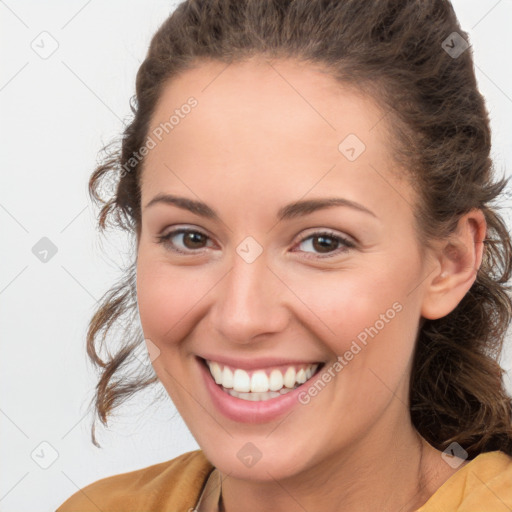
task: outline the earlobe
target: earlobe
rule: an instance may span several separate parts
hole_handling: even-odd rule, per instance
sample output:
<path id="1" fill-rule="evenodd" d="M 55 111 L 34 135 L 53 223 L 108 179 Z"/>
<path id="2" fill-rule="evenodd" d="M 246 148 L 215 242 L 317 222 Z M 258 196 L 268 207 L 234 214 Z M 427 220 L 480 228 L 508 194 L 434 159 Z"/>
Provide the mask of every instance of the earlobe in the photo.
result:
<path id="1" fill-rule="evenodd" d="M 425 282 L 425 293 L 421 311 L 421 315 L 428 319 L 436 319 L 444 317 L 454 310 L 472 286 L 476 279 L 477 273 L 482 261 L 484 246 L 483 242 L 486 235 L 486 224 L 485 217 L 482 211 L 474 208 L 460 219 L 456 231 L 448 238 L 439 242 L 434 261 L 436 268 Z"/>

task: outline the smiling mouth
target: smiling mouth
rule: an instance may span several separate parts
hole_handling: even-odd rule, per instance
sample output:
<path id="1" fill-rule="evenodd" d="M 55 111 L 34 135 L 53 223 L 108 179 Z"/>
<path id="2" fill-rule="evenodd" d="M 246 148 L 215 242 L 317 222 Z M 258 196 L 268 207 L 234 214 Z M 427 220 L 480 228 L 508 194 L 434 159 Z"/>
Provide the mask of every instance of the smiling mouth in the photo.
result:
<path id="1" fill-rule="evenodd" d="M 215 383 L 226 393 L 236 398 L 249 401 L 266 401 L 279 397 L 292 391 L 307 382 L 319 372 L 324 365 L 323 362 L 307 364 L 287 365 L 271 368 L 257 369 L 249 371 L 238 368 L 234 368 L 218 362 L 203 359 Z"/>

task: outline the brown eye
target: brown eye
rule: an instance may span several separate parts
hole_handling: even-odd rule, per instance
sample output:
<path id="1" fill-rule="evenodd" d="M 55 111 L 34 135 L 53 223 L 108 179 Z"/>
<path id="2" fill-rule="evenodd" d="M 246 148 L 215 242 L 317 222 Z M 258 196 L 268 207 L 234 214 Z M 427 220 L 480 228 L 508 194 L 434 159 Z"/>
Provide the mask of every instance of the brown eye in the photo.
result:
<path id="1" fill-rule="evenodd" d="M 338 235 L 325 232 L 321 232 L 319 233 L 315 233 L 302 239 L 298 245 L 300 251 L 307 253 L 309 253 L 308 257 L 314 256 L 315 254 L 320 255 L 326 255 L 326 257 L 348 251 L 350 249 L 355 247 L 354 243 Z"/>
<path id="2" fill-rule="evenodd" d="M 325 253 L 329 252 L 338 248 L 339 242 L 331 237 L 327 237 L 322 235 L 323 236 L 317 236 L 313 238 L 312 246 L 316 251 L 321 253 Z"/>
<path id="3" fill-rule="evenodd" d="M 200 250 L 206 248 L 209 240 L 209 237 L 203 233 L 195 230 L 187 229 L 179 229 L 172 231 L 165 235 L 157 236 L 158 242 L 171 250 L 180 253 L 187 253 L 190 251 L 192 254 L 194 250 Z"/>
<path id="4" fill-rule="evenodd" d="M 183 242 L 184 246 L 190 249 L 198 249 L 203 247 L 206 242 L 206 238 L 202 233 L 196 232 L 187 232 L 183 234 Z"/>

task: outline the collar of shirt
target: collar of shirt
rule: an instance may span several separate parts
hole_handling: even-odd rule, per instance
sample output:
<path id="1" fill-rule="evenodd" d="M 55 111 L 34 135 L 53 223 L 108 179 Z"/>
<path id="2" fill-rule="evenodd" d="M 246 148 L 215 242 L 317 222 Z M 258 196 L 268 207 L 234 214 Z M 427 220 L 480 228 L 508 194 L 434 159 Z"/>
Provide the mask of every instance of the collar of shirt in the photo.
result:
<path id="1" fill-rule="evenodd" d="M 196 505 L 194 508 L 194 512 L 223 512 L 223 508 L 221 502 L 221 478 L 220 473 L 216 468 L 210 473 L 202 492 Z"/>

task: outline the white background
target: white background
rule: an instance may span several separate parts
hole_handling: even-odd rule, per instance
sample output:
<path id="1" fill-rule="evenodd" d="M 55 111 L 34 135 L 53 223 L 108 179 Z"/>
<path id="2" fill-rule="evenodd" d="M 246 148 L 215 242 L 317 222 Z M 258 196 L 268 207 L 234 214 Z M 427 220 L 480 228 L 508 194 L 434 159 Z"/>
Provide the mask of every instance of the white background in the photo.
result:
<path id="1" fill-rule="evenodd" d="M 0 132 L 0 215 L 1 231 L 0 288 L 1 356 L 0 379 L 1 392 L 0 415 L 0 512 L 52 511 L 81 487 L 100 478 L 161 462 L 198 447 L 168 398 L 145 410 L 153 395 L 141 393 L 114 419 L 109 432 L 99 428 L 98 439 L 104 448 L 98 450 L 90 441 L 90 418 L 85 412 L 97 381 L 85 355 L 85 332 L 96 302 L 119 275 L 118 264 L 126 260 L 128 247 L 121 236 L 102 241 L 96 230 L 95 212 L 87 196 L 87 183 L 103 145 L 121 133 L 123 122 L 130 119 L 129 99 L 133 95 L 136 72 L 145 55 L 152 34 L 176 6 L 177 1 L 73 0 L 48 2 L 0 0 Z M 478 81 L 492 118 L 493 153 L 498 171 L 512 167 L 512 68 L 509 64 L 512 51 L 512 0 L 456 0 L 454 6 L 473 47 Z M 30 46 L 46 30 L 58 44 L 56 52 L 44 60 Z M 43 237 L 48 237 L 59 251 L 45 264 L 35 257 L 31 248 Z M 43 469 L 30 457 L 35 448 L 40 462 L 49 461 L 53 450 L 40 442 L 48 442 L 59 455 L 49 469 Z M 509 388 L 512 362 L 509 354 L 504 360 Z M 46 49 L 52 44 L 46 35 Z"/>

